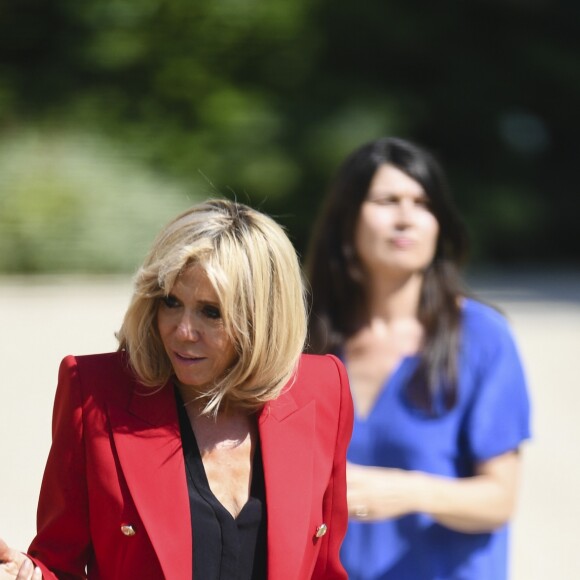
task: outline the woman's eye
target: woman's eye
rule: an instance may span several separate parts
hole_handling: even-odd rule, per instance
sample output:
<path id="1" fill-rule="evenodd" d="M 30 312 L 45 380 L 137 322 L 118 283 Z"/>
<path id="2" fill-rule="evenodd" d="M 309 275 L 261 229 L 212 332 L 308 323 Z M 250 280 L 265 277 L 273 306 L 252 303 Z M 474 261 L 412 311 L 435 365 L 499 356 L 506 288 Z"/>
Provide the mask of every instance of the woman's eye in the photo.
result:
<path id="1" fill-rule="evenodd" d="M 216 320 L 221 318 L 221 313 L 218 307 L 209 305 L 207 305 L 203 307 L 202 311 L 204 315 L 208 318 Z"/>
<path id="2" fill-rule="evenodd" d="M 380 197 L 382 198 L 370 199 L 371 203 L 373 203 L 377 205 L 388 205 L 393 203 L 397 200 L 391 197 Z"/>
<path id="3" fill-rule="evenodd" d="M 171 308 L 175 308 L 179 306 L 179 302 L 176 297 L 170 294 L 171 295 L 164 296 L 161 298 L 162 302 L 166 307 Z"/>

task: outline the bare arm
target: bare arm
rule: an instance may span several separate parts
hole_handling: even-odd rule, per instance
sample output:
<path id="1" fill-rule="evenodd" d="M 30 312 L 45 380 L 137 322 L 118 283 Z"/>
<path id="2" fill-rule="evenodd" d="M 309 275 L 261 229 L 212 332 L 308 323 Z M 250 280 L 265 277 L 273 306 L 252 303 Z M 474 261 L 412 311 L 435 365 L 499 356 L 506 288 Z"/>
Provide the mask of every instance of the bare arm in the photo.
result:
<path id="1" fill-rule="evenodd" d="M 507 523 L 514 511 L 520 468 L 520 455 L 516 452 L 510 452 L 481 463 L 477 465 L 475 476 L 458 480 L 452 480 L 429 477 L 429 481 L 424 481 L 423 509 L 440 523 L 452 529 L 467 533 L 478 533 L 491 531 Z"/>
<path id="2" fill-rule="evenodd" d="M 493 531 L 507 522 L 513 513 L 519 477 L 520 457 L 516 450 L 477 464 L 475 476 L 460 479 L 448 478 L 420 472 L 374 467 L 368 467 L 348 464 L 348 500 L 350 517 L 363 521 L 367 521 L 394 518 L 418 512 L 427 513 L 439 523 L 456 531 L 467 533 L 483 533 Z"/>

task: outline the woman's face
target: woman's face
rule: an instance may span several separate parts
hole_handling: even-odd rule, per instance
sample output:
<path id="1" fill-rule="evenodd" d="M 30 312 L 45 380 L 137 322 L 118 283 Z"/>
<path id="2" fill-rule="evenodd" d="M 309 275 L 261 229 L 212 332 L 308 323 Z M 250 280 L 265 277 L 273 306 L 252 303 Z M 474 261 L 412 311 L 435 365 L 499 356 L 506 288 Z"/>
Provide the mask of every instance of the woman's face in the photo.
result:
<path id="1" fill-rule="evenodd" d="M 168 296 L 160 301 L 157 316 L 158 331 L 179 383 L 194 387 L 199 393 L 203 393 L 232 366 L 236 359 L 235 347 L 225 330 L 221 315 L 218 297 L 203 268 L 198 265 L 193 265 L 180 274 Z"/>
<path id="2" fill-rule="evenodd" d="M 421 185 L 402 171 L 391 165 L 384 164 L 379 166 L 370 184 L 368 193 L 361 207 L 355 233 L 355 245 L 358 256 L 364 266 L 371 274 L 381 272 L 410 274 L 424 270 L 432 261 L 435 254 L 439 229 L 438 222 L 429 208 L 429 201 Z"/>

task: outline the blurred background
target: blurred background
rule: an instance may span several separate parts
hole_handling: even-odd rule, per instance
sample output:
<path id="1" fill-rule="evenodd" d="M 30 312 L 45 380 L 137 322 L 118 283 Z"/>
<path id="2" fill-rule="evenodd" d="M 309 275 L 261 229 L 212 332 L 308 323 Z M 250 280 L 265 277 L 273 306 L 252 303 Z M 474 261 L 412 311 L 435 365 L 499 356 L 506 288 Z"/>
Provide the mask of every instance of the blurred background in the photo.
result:
<path id="1" fill-rule="evenodd" d="M 474 264 L 576 266 L 580 255 L 578 178 L 580 113 L 580 4 L 574 0 L 445 0 L 435 3 L 418 2 L 321 0 L 225 0 L 193 3 L 181 0 L 3 0 L 0 4 L 0 272 L 130 271 L 140 259 L 154 231 L 182 206 L 216 193 L 240 199 L 277 216 L 288 228 L 299 251 L 303 252 L 312 220 L 330 178 L 343 156 L 364 142 L 388 134 L 415 140 L 432 150 L 446 168 L 455 197 L 471 228 Z"/>
<path id="2" fill-rule="evenodd" d="M 472 234 L 472 258 L 468 276 L 475 290 L 502 306 L 512 321 L 528 371 L 534 406 L 534 439 L 527 449 L 520 508 L 515 522 L 513 576 L 515 580 L 580 579 L 578 536 L 580 470 L 573 456 L 580 445 L 580 433 L 575 416 L 580 400 L 576 368 L 580 344 L 580 203 L 578 171 L 580 160 L 580 4 L 575 0 L 442 0 L 438 2 L 379 0 L 221 0 L 212 3 L 171 0 L 1 0 L 0 5 L 0 390 L 0 535 L 24 549 L 34 530 L 34 510 L 50 436 L 50 413 L 58 363 L 64 355 L 110 350 L 130 293 L 130 278 L 161 225 L 195 201 L 217 195 L 235 198 L 274 215 L 286 227 L 298 251 L 303 255 L 315 214 L 338 163 L 356 146 L 386 134 L 409 138 L 432 150 L 445 168 L 455 198 Z"/>

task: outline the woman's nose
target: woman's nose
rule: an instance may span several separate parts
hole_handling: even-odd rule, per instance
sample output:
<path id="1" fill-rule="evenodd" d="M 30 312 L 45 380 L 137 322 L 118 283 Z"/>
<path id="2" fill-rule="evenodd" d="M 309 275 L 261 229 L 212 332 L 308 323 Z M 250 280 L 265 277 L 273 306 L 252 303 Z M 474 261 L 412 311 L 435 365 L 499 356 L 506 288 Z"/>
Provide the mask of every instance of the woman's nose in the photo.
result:
<path id="1" fill-rule="evenodd" d="M 397 224 L 400 226 L 405 226 L 409 225 L 412 221 L 414 208 L 413 204 L 409 203 L 408 204 L 406 200 L 402 200 L 397 206 Z"/>
<path id="2" fill-rule="evenodd" d="M 178 323 L 176 331 L 179 337 L 185 340 L 197 340 L 199 337 L 199 332 L 197 326 L 195 322 L 195 317 L 188 313 L 184 313 Z"/>

